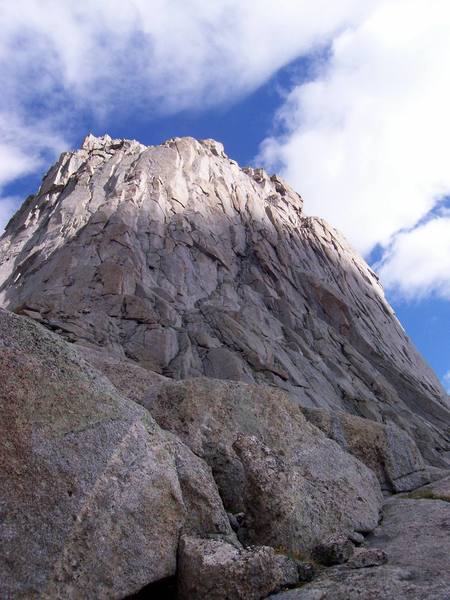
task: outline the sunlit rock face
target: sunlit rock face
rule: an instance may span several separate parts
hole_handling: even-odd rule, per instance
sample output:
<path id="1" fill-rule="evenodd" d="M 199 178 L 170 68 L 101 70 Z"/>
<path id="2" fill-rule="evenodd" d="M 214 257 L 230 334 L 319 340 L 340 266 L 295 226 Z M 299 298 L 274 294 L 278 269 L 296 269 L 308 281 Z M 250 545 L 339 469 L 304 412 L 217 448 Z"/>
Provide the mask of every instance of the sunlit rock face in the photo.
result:
<path id="1" fill-rule="evenodd" d="M 258 169 L 240 168 L 216 141 L 176 138 L 151 148 L 134 141 L 88 136 L 80 150 L 64 153 L 46 175 L 38 193 L 27 200 L 8 225 L 0 244 L 0 305 L 41 322 L 70 341 L 100 349 L 110 357 L 127 357 L 150 371 L 175 379 L 202 376 L 272 385 L 285 390 L 304 407 L 342 410 L 380 422 L 393 422 L 408 432 L 416 441 L 426 459 L 438 466 L 444 465 L 450 419 L 449 397 L 409 340 L 386 301 L 376 275 L 333 228 L 319 218 L 305 216 L 301 197 L 279 178 Z"/>

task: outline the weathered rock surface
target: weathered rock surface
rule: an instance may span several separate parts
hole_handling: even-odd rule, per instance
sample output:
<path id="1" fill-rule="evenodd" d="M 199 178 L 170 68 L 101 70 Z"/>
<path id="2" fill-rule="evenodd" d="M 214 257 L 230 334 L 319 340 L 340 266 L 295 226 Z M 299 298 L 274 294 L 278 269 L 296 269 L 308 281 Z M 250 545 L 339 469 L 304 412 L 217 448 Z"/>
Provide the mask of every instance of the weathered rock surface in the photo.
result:
<path id="1" fill-rule="evenodd" d="M 347 562 L 352 556 L 354 552 L 354 546 L 348 538 L 335 536 L 328 539 L 315 547 L 313 551 L 314 558 L 324 565 L 330 566 Z"/>
<path id="2" fill-rule="evenodd" d="M 326 435 L 340 444 L 342 448 L 355 456 L 375 472 L 383 489 L 388 491 L 399 492 L 415 489 L 430 481 L 430 475 L 421 454 L 414 441 L 407 433 L 391 422 L 386 425 L 339 411 L 330 411 L 322 409 L 306 409 L 302 410 L 308 420 L 323 431 Z"/>
<path id="3" fill-rule="evenodd" d="M 352 568 L 365 568 L 370 567 L 377 566 L 387 563 L 388 557 L 385 551 L 381 549 L 377 548 L 358 548 L 349 561 L 348 566 Z"/>
<path id="4" fill-rule="evenodd" d="M 427 499 L 439 499 L 450 502 L 450 474 L 444 478 L 440 480 L 435 481 L 429 484 L 415 490 L 403 497 L 420 499 L 422 498 Z"/>
<path id="5" fill-rule="evenodd" d="M 200 378 L 190 380 L 166 383 L 149 400 L 147 406 L 161 427 L 174 433 L 197 455 L 210 465 L 226 509 L 233 513 L 245 513 L 245 520 L 240 537 L 249 543 L 278 547 L 286 552 L 309 552 L 314 546 L 333 534 L 349 534 L 354 531 L 370 531 L 377 525 L 382 498 L 380 486 L 374 474 L 362 463 L 347 453 L 306 420 L 301 410 L 284 392 L 270 387 Z"/>
<path id="6" fill-rule="evenodd" d="M 303 406 L 339 409 L 380 422 L 393 422 L 413 436 L 424 456 L 438 466 L 446 466 L 443 454 L 448 448 L 449 399 L 437 379 L 417 353 L 386 302 L 376 276 L 339 235 L 321 219 L 304 216 L 301 198 L 276 176 L 270 177 L 261 169 L 242 169 L 225 155 L 221 145 L 210 140 L 198 142 L 190 138 L 176 138 L 156 147 L 146 147 L 136 142 L 89 136 L 79 151 L 65 153 L 46 176 L 36 196 L 30 196 L 8 226 L 0 244 L 0 305 L 38 320 L 70 340 L 102 348 L 120 358 L 127 357 L 148 369 L 175 379 L 201 375 L 274 385 L 287 390 Z"/>
<path id="7" fill-rule="evenodd" d="M 277 554 L 271 547 L 258 547 L 246 549 L 218 540 L 208 540 L 185 535 L 181 541 L 179 551 L 178 600 L 258 600 L 265 597 L 272 592 L 284 586 L 292 586 L 298 583 L 297 567 L 295 561 Z"/>
<path id="8" fill-rule="evenodd" d="M 377 277 L 325 221 L 304 215 L 302 200 L 285 182 L 258 169 L 240 169 L 216 141 L 176 138 L 154 148 L 131 141 L 88 136 L 80 150 L 64 154 L 47 174 L 36 196 L 29 196 L 0 239 L 0 305 L 27 318 L 0 311 L 0 596 L 34 598 L 121 598 L 177 576 L 180 598 L 258 598 L 311 578 L 314 568 L 285 556 L 307 557 L 320 553 L 322 564 L 347 563 L 319 569 L 318 579 L 276 597 L 321 600 L 450 598 L 450 509 L 448 484 L 450 399 L 408 339 L 385 300 Z M 380 484 L 388 492 L 410 492 L 386 503 L 382 524 L 366 540 L 361 536 L 377 527 L 382 499 Z M 415 489 L 431 479 L 442 479 Z"/>
<path id="9" fill-rule="evenodd" d="M 124 358 L 120 358 L 97 349 L 76 344 L 77 352 L 94 367 L 108 378 L 119 391 L 128 398 L 139 404 L 145 404 L 145 400 L 163 384 L 171 380 L 159 374 L 142 367 L 134 361 Z"/>
<path id="10" fill-rule="evenodd" d="M 430 499 L 407 499 L 393 496 L 385 505 L 383 522 L 368 538 L 368 549 L 387 553 L 387 563 L 375 566 L 348 563 L 344 565 L 327 569 L 314 581 L 305 585 L 301 588 L 277 594 L 270 597 L 279 600 L 380 600 L 450 600 L 450 502 Z"/>
<path id="11" fill-rule="evenodd" d="M 126 399 L 107 380 L 85 362 L 72 346 L 32 321 L 0 310 L 0 596 L 6 598 L 122 598 L 152 582 L 175 574 L 178 540 L 182 531 L 232 536 L 231 528 L 209 468 L 174 436 L 161 430 L 145 409 Z"/>

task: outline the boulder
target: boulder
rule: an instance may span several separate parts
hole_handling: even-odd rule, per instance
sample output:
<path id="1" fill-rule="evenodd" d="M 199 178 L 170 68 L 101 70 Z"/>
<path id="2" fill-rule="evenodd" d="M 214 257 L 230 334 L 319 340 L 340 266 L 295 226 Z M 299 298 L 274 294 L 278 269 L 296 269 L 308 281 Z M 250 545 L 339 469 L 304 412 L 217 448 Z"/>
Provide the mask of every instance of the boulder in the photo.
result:
<path id="1" fill-rule="evenodd" d="M 340 447 L 307 421 L 300 410 L 285 393 L 270 387 L 199 378 L 191 380 L 169 383 L 160 387 L 146 404 L 161 427 L 175 434 L 197 455 L 210 465 L 226 509 L 232 513 L 244 513 L 237 534 L 247 543 L 266 544 L 291 552 L 300 553 L 308 552 L 316 545 L 332 534 L 350 535 L 354 530 L 368 532 L 377 525 L 382 498 L 380 487 L 375 475 L 363 464 Z"/>
<path id="2" fill-rule="evenodd" d="M 189 536 L 185 536 L 181 539 L 178 558 L 178 600 L 258 600 L 283 587 L 296 585 L 299 581 L 296 563 L 285 556 L 277 555 L 272 547 L 254 547 L 245 549 L 220 540 L 205 539 Z"/>
<path id="3" fill-rule="evenodd" d="M 345 563 L 351 558 L 354 552 L 354 546 L 348 538 L 341 536 L 336 536 L 328 539 L 316 546 L 313 550 L 313 556 L 317 561 L 326 566 L 330 566 Z"/>
<path id="4" fill-rule="evenodd" d="M 176 470 L 185 509 L 185 517 L 183 525 L 183 531 L 199 534 L 210 534 L 220 535 L 225 538 L 235 540 L 236 538 L 231 527 L 230 521 L 225 511 L 210 468 L 205 462 L 190 451 L 188 447 L 179 441 L 177 437 L 164 432 L 170 442 L 175 461 Z"/>
<path id="5" fill-rule="evenodd" d="M 239 434 L 233 448 L 242 462 L 246 479 L 245 496 L 246 513 L 243 527 L 238 534 L 246 543 L 265 543 L 275 547 L 285 549 L 299 557 L 309 556 L 310 549 L 315 559 L 323 558 L 324 564 L 334 564 L 327 561 L 325 549 L 331 544 L 328 539 L 318 546 L 314 546 L 317 540 L 332 532 L 347 530 L 342 520 L 341 508 L 335 503 L 329 494 L 324 494 L 323 489 L 318 490 L 312 482 L 300 475 L 298 471 L 260 442 L 256 437 Z M 342 553 L 352 550 L 353 546 L 346 536 L 332 544 L 337 557 L 338 552 L 337 547 L 342 548 Z M 318 548 L 324 551 L 315 555 Z M 330 548 L 329 557 L 334 552 Z"/>
<path id="6" fill-rule="evenodd" d="M 384 491 L 401 492 L 411 490 L 423 485 L 430 480 L 427 467 L 419 450 L 412 437 L 393 423 L 384 424 L 371 420 L 351 415 L 342 411 L 331 411 L 323 409 L 311 409 L 305 408 L 303 411 L 307 419 L 348 452 L 355 456 L 375 472 Z"/>
<path id="7" fill-rule="evenodd" d="M 385 551 L 381 549 L 377 548 L 358 548 L 353 555 L 349 561 L 348 566 L 355 569 L 371 567 L 377 566 L 387 563 L 388 557 Z"/>
<path id="8" fill-rule="evenodd" d="M 276 594 L 270 597 L 277 600 L 378 600 L 382 598 L 388 600 L 447 600 L 450 596 L 450 502 L 434 499 L 417 499 L 394 496 L 387 501 L 384 508 L 384 516 L 380 525 L 366 540 L 367 548 L 358 550 L 348 563 L 326 569 L 313 581 L 297 589 Z"/>
<path id="9" fill-rule="evenodd" d="M 122 396 L 110 382 L 81 358 L 75 348 L 31 320 L 0 310 L 0 512 L 0 577 L 3 597 L 78 598 L 120 599 L 151 583 L 175 574 L 178 539 L 183 531 L 233 535 L 208 466 L 172 435 L 162 431 L 146 410 Z"/>

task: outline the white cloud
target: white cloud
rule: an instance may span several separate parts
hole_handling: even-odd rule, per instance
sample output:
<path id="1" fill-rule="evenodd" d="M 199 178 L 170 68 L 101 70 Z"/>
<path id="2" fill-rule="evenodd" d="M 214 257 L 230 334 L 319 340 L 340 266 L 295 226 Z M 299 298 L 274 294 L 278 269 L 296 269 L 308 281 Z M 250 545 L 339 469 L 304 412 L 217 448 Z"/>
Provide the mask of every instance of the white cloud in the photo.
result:
<path id="1" fill-rule="evenodd" d="M 410 231 L 399 233 L 394 239 L 378 268 L 384 284 L 395 293 L 406 298 L 419 298 L 433 293 L 450 300 L 450 214 L 444 213 L 430 220 Z"/>
<path id="2" fill-rule="evenodd" d="M 4 185 L 10 180 L 31 172 L 42 166 L 42 156 L 48 153 L 53 155 L 66 149 L 66 143 L 63 136 L 54 130 L 50 121 L 42 120 L 35 122 L 27 122 L 19 118 L 14 113 L 0 112 L 0 187 Z"/>
<path id="3" fill-rule="evenodd" d="M 450 6 L 446 0 L 380 0 L 372 11 L 359 24 L 340 33 L 334 38 L 329 61 L 321 67 L 313 81 L 294 87 L 278 116 L 285 133 L 265 140 L 261 153 L 266 163 L 281 165 L 285 176 L 304 195 L 308 212 L 323 216 L 343 231 L 360 252 L 367 253 L 377 244 L 387 245 L 398 230 L 414 227 L 450 189 L 450 170 L 448 164 L 448 147 L 450 136 Z M 383 275 L 388 284 L 396 282 L 406 293 L 425 290 L 433 277 L 432 288 L 446 290 L 449 281 L 448 260 L 442 257 L 442 240 L 432 238 L 432 229 L 449 230 L 446 220 L 423 226 L 417 232 L 398 236 L 387 257 L 392 265 L 384 264 Z M 441 265 L 428 263 L 430 273 L 411 275 L 408 267 L 403 276 L 398 267 L 408 261 L 406 253 L 418 260 L 421 251 L 425 252 L 423 260 L 440 261 Z"/>
<path id="4" fill-rule="evenodd" d="M 328 40 L 336 31 L 361 17 L 373 1 L 342 0 L 338 3 L 320 0 L 312 4 L 307 0 L 281 0 L 275 4 L 270 0 L 216 0 L 210 3 L 198 0 L 94 0 L 75 3 L 45 0 L 17 0 L 2 4 L 0 15 L 1 28 L 0 55 L 7 58 L 2 67 L 10 73 L 24 73 L 38 83 L 38 91 L 63 88 L 94 108 L 96 99 L 112 102 L 117 94 L 122 101 L 124 92 L 134 100 L 165 99 L 164 109 L 175 110 L 203 107 L 210 102 L 224 101 L 254 89 L 268 78 L 279 68 L 299 55 Z M 38 67 L 32 57 L 40 56 Z"/>
<path id="5" fill-rule="evenodd" d="M 16 114 L 0 111 L 0 236 L 7 222 L 20 203 L 19 198 L 8 196 L 2 196 L 2 189 L 9 183 L 20 177 L 44 168 L 47 156 L 50 160 L 57 154 L 65 149 L 67 145 L 63 137 L 54 131 L 49 121 L 44 120 L 28 123 L 20 119 Z"/>

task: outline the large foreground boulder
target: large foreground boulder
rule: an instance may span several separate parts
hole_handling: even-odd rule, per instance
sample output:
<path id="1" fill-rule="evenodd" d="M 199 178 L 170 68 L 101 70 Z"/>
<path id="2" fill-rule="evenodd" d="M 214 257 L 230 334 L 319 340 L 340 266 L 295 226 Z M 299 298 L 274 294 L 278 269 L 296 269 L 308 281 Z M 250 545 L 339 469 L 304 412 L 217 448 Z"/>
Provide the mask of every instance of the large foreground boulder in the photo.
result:
<path id="1" fill-rule="evenodd" d="M 270 387 L 198 378 L 197 379 L 164 384 L 147 398 L 146 404 L 161 427 L 175 433 L 197 455 L 210 465 L 226 508 L 233 513 L 244 513 L 244 523 L 239 536 L 248 543 L 267 544 L 292 552 L 307 552 L 331 534 L 351 534 L 354 530 L 368 532 L 377 525 L 382 498 L 380 486 L 373 472 L 306 420 L 299 407 L 294 404 L 285 393 Z"/>
<path id="2" fill-rule="evenodd" d="M 121 396 L 109 381 L 88 365 L 69 344 L 32 321 L 0 310 L 0 514 L 0 568 L 1 596 L 5 598 L 122 598 L 152 582 L 175 574 L 178 540 L 182 531 L 233 535 L 208 466 L 173 436 L 161 430 L 146 410 Z"/>

